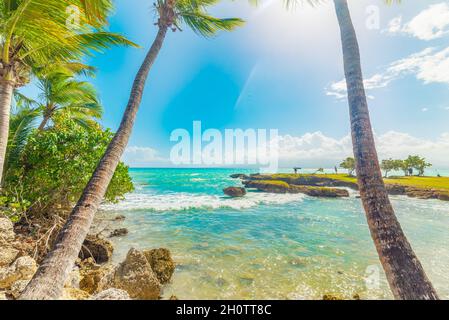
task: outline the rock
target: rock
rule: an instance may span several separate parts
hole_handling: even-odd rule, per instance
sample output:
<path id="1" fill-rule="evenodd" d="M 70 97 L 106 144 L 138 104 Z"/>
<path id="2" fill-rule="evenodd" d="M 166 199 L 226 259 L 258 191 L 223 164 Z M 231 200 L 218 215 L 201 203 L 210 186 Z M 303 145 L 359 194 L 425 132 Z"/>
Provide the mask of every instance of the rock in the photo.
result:
<path id="1" fill-rule="evenodd" d="M 13 241 L 15 237 L 14 228 L 13 224 L 10 219 L 9 219 L 5 217 L 0 217 L 0 243 L 7 243 Z"/>
<path id="2" fill-rule="evenodd" d="M 0 301 L 4 300 L 8 300 L 6 296 L 6 293 L 2 291 L 0 291 Z"/>
<path id="3" fill-rule="evenodd" d="M 168 299 L 170 300 L 174 300 L 172 301 L 176 300 L 179 300 L 177 296 L 173 295 Z"/>
<path id="4" fill-rule="evenodd" d="M 310 186 L 289 184 L 283 181 L 267 180 L 255 180 L 253 181 L 245 181 L 244 183 L 247 188 L 255 188 L 261 191 L 265 192 L 282 194 L 289 193 L 302 193 L 314 197 L 334 198 L 343 197 L 349 197 L 349 192 L 344 189 L 321 187 Z"/>
<path id="5" fill-rule="evenodd" d="M 449 193 L 444 193 L 442 192 L 438 194 L 438 199 L 444 201 L 449 201 Z"/>
<path id="6" fill-rule="evenodd" d="M 248 175 L 244 174 L 234 174 L 230 176 L 233 179 L 237 179 L 248 180 L 251 178 Z"/>
<path id="7" fill-rule="evenodd" d="M 66 279 L 65 287 L 71 287 L 77 289 L 81 288 L 80 287 L 80 272 L 79 267 L 75 266 L 74 267 L 67 280 Z"/>
<path id="8" fill-rule="evenodd" d="M 231 197 L 242 197 L 246 195 L 246 191 L 245 188 L 237 187 L 229 187 L 223 190 L 223 192 L 227 195 Z"/>
<path id="9" fill-rule="evenodd" d="M 127 218 L 123 215 L 119 215 L 115 217 L 114 220 L 117 221 L 123 221 Z"/>
<path id="10" fill-rule="evenodd" d="M 14 299 L 18 299 L 22 292 L 23 292 L 30 281 L 31 280 L 20 280 L 13 283 L 9 291 L 10 296 Z"/>
<path id="11" fill-rule="evenodd" d="M 111 238 L 114 237 L 120 237 L 125 236 L 129 233 L 128 229 L 124 228 L 119 228 L 121 229 L 116 229 L 110 233 L 109 237 Z"/>
<path id="12" fill-rule="evenodd" d="M 169 250 L 164 248 L 159 249 L 145 250 L 144 254 L 150 264 L 153 271 L 161 284 L 165 284 L 169 282 L 175 270 L 175 264 L 172 258 Z"/>
<path id="13" fill-rule="evenodd" d="M 308 195 L 308 196 L 326 198 L 333 198 L 350 197 L 349 192 L 345 189 L 321 187 L 299 186 L 290 185 L 290 193 L 302 193 Z"/>
<path id="14" fill-rule="evenodd" d="M 35 260 L 29 256 L 25 256 L 17 259 L 11 266 L 2 268 L 0 270 L 0 289 L 5 289 L 11 287 L 13 283 L 19 280 L 30 280 L 33 276 L 37 269 L 37 265 Z"/>
<path id="15" fill-rule="evenodd" d="M 405 186 L 397 185 L 388 185 L 387 183 L 386 188 L 387 190 L 390 195 L 405 195 L 407 191 Z"/>
<path id="16" fill-rule="evenodd" d="M 113 280 L 114 278 L 115 269 L 112 265 L 100 266 L 97 265 L 96 267 L 88 269 L 81 269 L 81 279 L 79 284 L 79 288 L 91 294 L 97 293 L 104 290 L 108 289 L 114 286 Z"/>
<path id="17" fill-rule="evenodd" d="M 80 252 L 79 257 L 83 260 L 92 257 L 95 261 L 95 262 L 99 264 L 103 264 L 109 262 L 111 259 L 113 251 L 113 247 L 112 243 L 104 239 L 95 236 L 89 235 L 85 240 L 82 248 Z"/>
<path id="18" fill-rule="evenodd" d="M 290 188 L 289 184 L 283 181 L 265 180 L 259 180 L 255 181 L 245 181 L 243 182 L 246 188 L 252 188 L 257 189 L 260 191 L 272 193 L 278 193 L 280 194 L 285 193 L 289 193 Z"/>
<path id="19" fill-rule="evenodd" d="M 127 291 L 131 298 L 142 300 L 156 300 L 160 297 L 161 285 L 155 274 L 154 274 L 150 264 L 144 254 L 133 248 L 128 253 L 126 259 L 117 268 L 114 275 L 114 287 Z"/>
<path id="20" fill-rule="evenodd" d="M 326 294 L 324 295 L 322 300 L 346 300 L 341 297 L 335 296 L 330 294 Z"/>
<path id="21" fill-rule="evenodd" d="M 114 301 L 123 300 L 131 300 L 130 296 L 129 295 L 126 291 L 114 288 L 111 288 L 101 292 L 90 298 L 90 300 L 116 300 Z"/>
<path id="22" fill-rule="evenodd" d="M 64 288 L 62 298 L 61 296 L 61 300 L 86 300 L 90 298 L 90 294 L 82 290 L 74 288 Z"/>
<path id="23" fill-rule="evenodd" d="M 1 244 L 3 245 L 0 245 L 0 267 L 7 266 L 8 266 L 13 262 L 14 262 L 16 258 L 19 253 L 19 250 L 17 250 L 11 246 L 10 246 L 6 244 L 5 245 Z"/>

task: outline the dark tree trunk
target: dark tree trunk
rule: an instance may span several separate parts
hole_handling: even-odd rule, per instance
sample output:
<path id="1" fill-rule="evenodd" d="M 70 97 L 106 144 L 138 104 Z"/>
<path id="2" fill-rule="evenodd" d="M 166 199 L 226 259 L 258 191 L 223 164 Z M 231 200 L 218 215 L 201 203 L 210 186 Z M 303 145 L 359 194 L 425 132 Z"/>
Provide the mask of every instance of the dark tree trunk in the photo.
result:
<path id="1" fill-rule="evenodd" d="M 382 177 L 374 141 L 363 80 L 358 42 L 351 19 L 348 5 L 346 0 L 334 0 L 337 15 L 341 31 L 345 74 L 347 83 L 353 145 L 359 187 L 370 231 L 381 262 L 384 269 L 391 289 L 395 298 L 415 300 L 428 299 L 438 299 L 437 293 L 429 280 L 411 246 L 406 238 L 393 210 Z"/>
<path id="2" fill-rule="evenodd" d="M 10 116 L 12 97 L 14 89 L 14 84 L 10 81 L 0 80 L 0 190 L 3 184 L 3 174 L 5 162 L 9 131 L 9 126 Z"/>
<path id="3" fill-rule="evenodd" d="M 95 214 L 103 198 L 130 137 L 138 109 L 140 105 L 147 77 L 152 66 L 161 48 L 167 32 L 167 27 L 161 26 L 157 35 L 135 79 L 129 101 L 118 130 L 95 171 L 59 236 L 54 249 L 49 253 L 20 298 L 37 300 L 46 299 L 56 299 L 61 296 L 64 284 L 82 247 L 83 242 L 87 235 Z"/>
<path id="4" fill-rule="evenodd" d="M 46 112 L 43 117 L 42 121 L 39 126 L 38 129 L 39 131 L 43 131 L 45 128 L 48 122 L 51 118 L 52 114 Z"/>

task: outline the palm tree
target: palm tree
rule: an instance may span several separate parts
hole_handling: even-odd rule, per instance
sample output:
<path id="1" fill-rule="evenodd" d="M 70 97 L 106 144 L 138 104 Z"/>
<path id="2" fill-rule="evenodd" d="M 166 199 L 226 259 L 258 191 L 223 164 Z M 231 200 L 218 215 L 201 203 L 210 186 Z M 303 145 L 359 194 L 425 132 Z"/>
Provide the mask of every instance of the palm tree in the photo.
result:
<path id="1" fill-rule="evenodd" d="M 352 23 L 347 0 L 334 0 L 335 8 L 341 32 L 341 38 L 343 50 L 344 66 L 347 85 L 353 145 L 359 188 L 370 231 L 381 262 L 384 269 L 391 289 L 395 298 L 411 300 L 424 299 L 438 299 L 437 293 L 423 270 L 422 266 L 408 241 L 396 217 L 383 181 L 371 125 L 367 100 L 364 87 L 359 48 L 357 37 Z"/>
<path id="2" fill-rule="evenodd" d="M 41 93 L 39 97 L 38 101 L 25 97 L 22 95 L 17 95 L 18 101 L 26 100 L 28 104 L 33 106 L 41 113 L 42 119 L 37 130 L 44 130 L 50 120 L 62 113 L 69 117 L 82 126 L 87 126 L 91 125 L 94 118 L 101 118 L 103 109 L 98 100 L 96 90 L 90 83 L 74 79 L 72 75 L 58 72 L 46 75 L 38 80 L 37 86 Z"/>
<path id="3" fill-rule="evenodd" d="M 14 90 L 28 83 L 34 68 L 45 68 L 57 63 L 63 63 L 79 61 L 85 54 L 89 54 L 93 51 L 100 51 L 113 45 L 134 45 L 117 34 L 106 32 L 101 28 L 105 22 L 105 18 L 109 12 L 111 0 L 6 0 L 0 2 L 0 182 L 2 177 L 8 138 L 11 104 Z M 66 8 L 71 5 L 79 5 L 80 11 L 80 25 L 76 28 L 68 28 L 67 23 L 67 17 Z"/>
<path id="4" fill-rule="evenodd" d="M 9 130 L 8 148 L 6 153 L 4 169 L 5 174 L 2 178 L 6 178 L 10 169 L 16 167 L 17 162 L 20 158 L 21 153 L 26 144 L 28 137 L 35 125 L 36 121 L 39 116 L 39 110 L 31 107 L 33 102 L 28 100 L 24 97 L 16 97 L 16 106 L 11 114 Z"/>
<path id="5" fill-rule="evenodd" d="M 101 202 L 130 137 L 150 70 L 160 51 L 168 30 L 180 29 L 181 23 L 185 23 L 197 33 L 207 37 L 215 35 L 217 31 L 224 30 L 229 31 L 242 24 L 242 20 L 234 18 L 226 19 L 221 19 L 210 16 L 206 11 L 207 7 L 215 4 L 220 0 L 159 0 L 154 4 L 158 18 L 158 32 L 146 56 L 133 84 L 130 97 L 119 128 L 96 169 L 77 204 L 71 213 L 60 235 L 53 251 L 49 253 L 22 295 L 20 299 L 56 299 L 61 295 L 64 283 L 72 268 L 82 246 L 83 241 L 87 235 L 95 214 Z"/>

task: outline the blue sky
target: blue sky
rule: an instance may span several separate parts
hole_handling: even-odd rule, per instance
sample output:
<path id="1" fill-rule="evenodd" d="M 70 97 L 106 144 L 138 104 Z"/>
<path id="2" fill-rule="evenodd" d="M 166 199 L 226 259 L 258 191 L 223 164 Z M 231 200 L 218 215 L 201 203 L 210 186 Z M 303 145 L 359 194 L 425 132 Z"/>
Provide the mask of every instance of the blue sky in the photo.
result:
<path id="1" fill-rule="evenodd" d="M 141 107 L 125 160 L 134 166 L 166 165 L 165 161 L 173 144 L 169 140 L 170 132 L 177 128 L 191 129 L 193 120 L 201 120 L 204 127 L 222 130 L 226 128 L 278 128 L 284 142 L 281 154 L 287 164 L 300 162 L 307 166 L 330 166 L 346 155 L 351 155 L 347 101 L 344 97 L 343 71 L 339 32 L 332 1 L 317 7 L 299 6 L 294 10 L 286 10 L 281 1 L 264 1 L 260 7 L 249 6 L 247 1 L 225 1 L 210 11 L 220 17 L 236 16 L 246 20 L 246 25 L 231 33 L 221 33 L 214 39 L 201 38 L 186 28 L 181 32 L 169 33 L 163 48 L 151 72 Z M 372 120 L 381 157 L 402 157 L 409 153 L 421 153 L 439 166 L 449 166 L 449 69 L 449 34 L 449 1 L 404 1 L 401 5 L 385 6 L 381 0 L 353 0 L 349 2 L 360 43 L 364 72 L 367 83 Z M 96 57 L 89 62 L 99 70 L 93 83 L 98 87 L 105 110 L 103 125 L 116 130 L 126 104 L 133 79 L 156 32 L 154 13 L 149 0 L 116 0 L 116 11 L 111 20 L 110 30 L 122 33 L 145 48 L 116 48 Z M 379 28 L 369 29 L 366 24 L 373 15 L 373 5 L 379 9 Z"/>

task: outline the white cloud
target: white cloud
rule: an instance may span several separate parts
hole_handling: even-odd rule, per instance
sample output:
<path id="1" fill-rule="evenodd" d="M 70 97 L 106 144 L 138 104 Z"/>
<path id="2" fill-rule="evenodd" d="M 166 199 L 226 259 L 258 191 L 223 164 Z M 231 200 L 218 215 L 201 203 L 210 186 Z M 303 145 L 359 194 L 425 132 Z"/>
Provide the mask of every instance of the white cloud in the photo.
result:
<path id="1" fill-rule="evenodd" d="M 298 137 L 287 135 L 280 137 L 279 152 L 281 166 L 326 167 L 332 167 L 337 164 L 343 159 L 353 154 L 351 139 L 349 135 L 339 139 L 327 136 L 320 132 L 308 133 Z M 435 140 L 418 138 L 406 133 L 391 131 L 384 134 L 375 136 L 378 153 L 380 159 L 393 158 L 403 159 L 412 154 L 418 154 L 425 157 L 437 167 L 449 167 L 449 133 L 444 133 Z"/>
<path id="2" fill-rule="evenodd" d="M 441 50 L 434 48 L 427 48 L 417 53 L 411 55 L 403 59 L 398 60 L 392 63 L 382 72 L 374 75 L 364 80 L 366 91 L 387 87 L 391 82 L 409 75 L 414 75 L 419 80 L 426 84 L 435 83 L 440 83 L 449 84 L 449 47 Z M 335 97 L 339 99 L 345 98 L 347 94 L 347 89 L 345 80 L 332 83 L 329 88 L 326 88 L 326 95 Z"/>
<path id="3" fill-rule="evenodd" d="M 430 110 L 427 108 L 422 108 L 421 110 L 422 112 L 426 112 Z"/>
<path id="4" fill-rule="evenodd" d="M 126 164 L 132 166 L 130 167 L 135 167 L 150 166 L 166 162 L 164 158 L 159 156 L 158 151 L 152 148 L 146 147 L 131 146 L 126 149 L 122 159 Z"/>
<path id="5" fill-rule="evenodd" d="M 386 31 L 390 34 L 406 34 L 418 38 L 418 39 L 427 41 L 439 38 L 449 33 L 449 3 L 444 3 L 435 4 L 430 6 L 421 12 L 410 21 L 407 23 L 403 24 L 401 15 L 391 20 Z"/>

